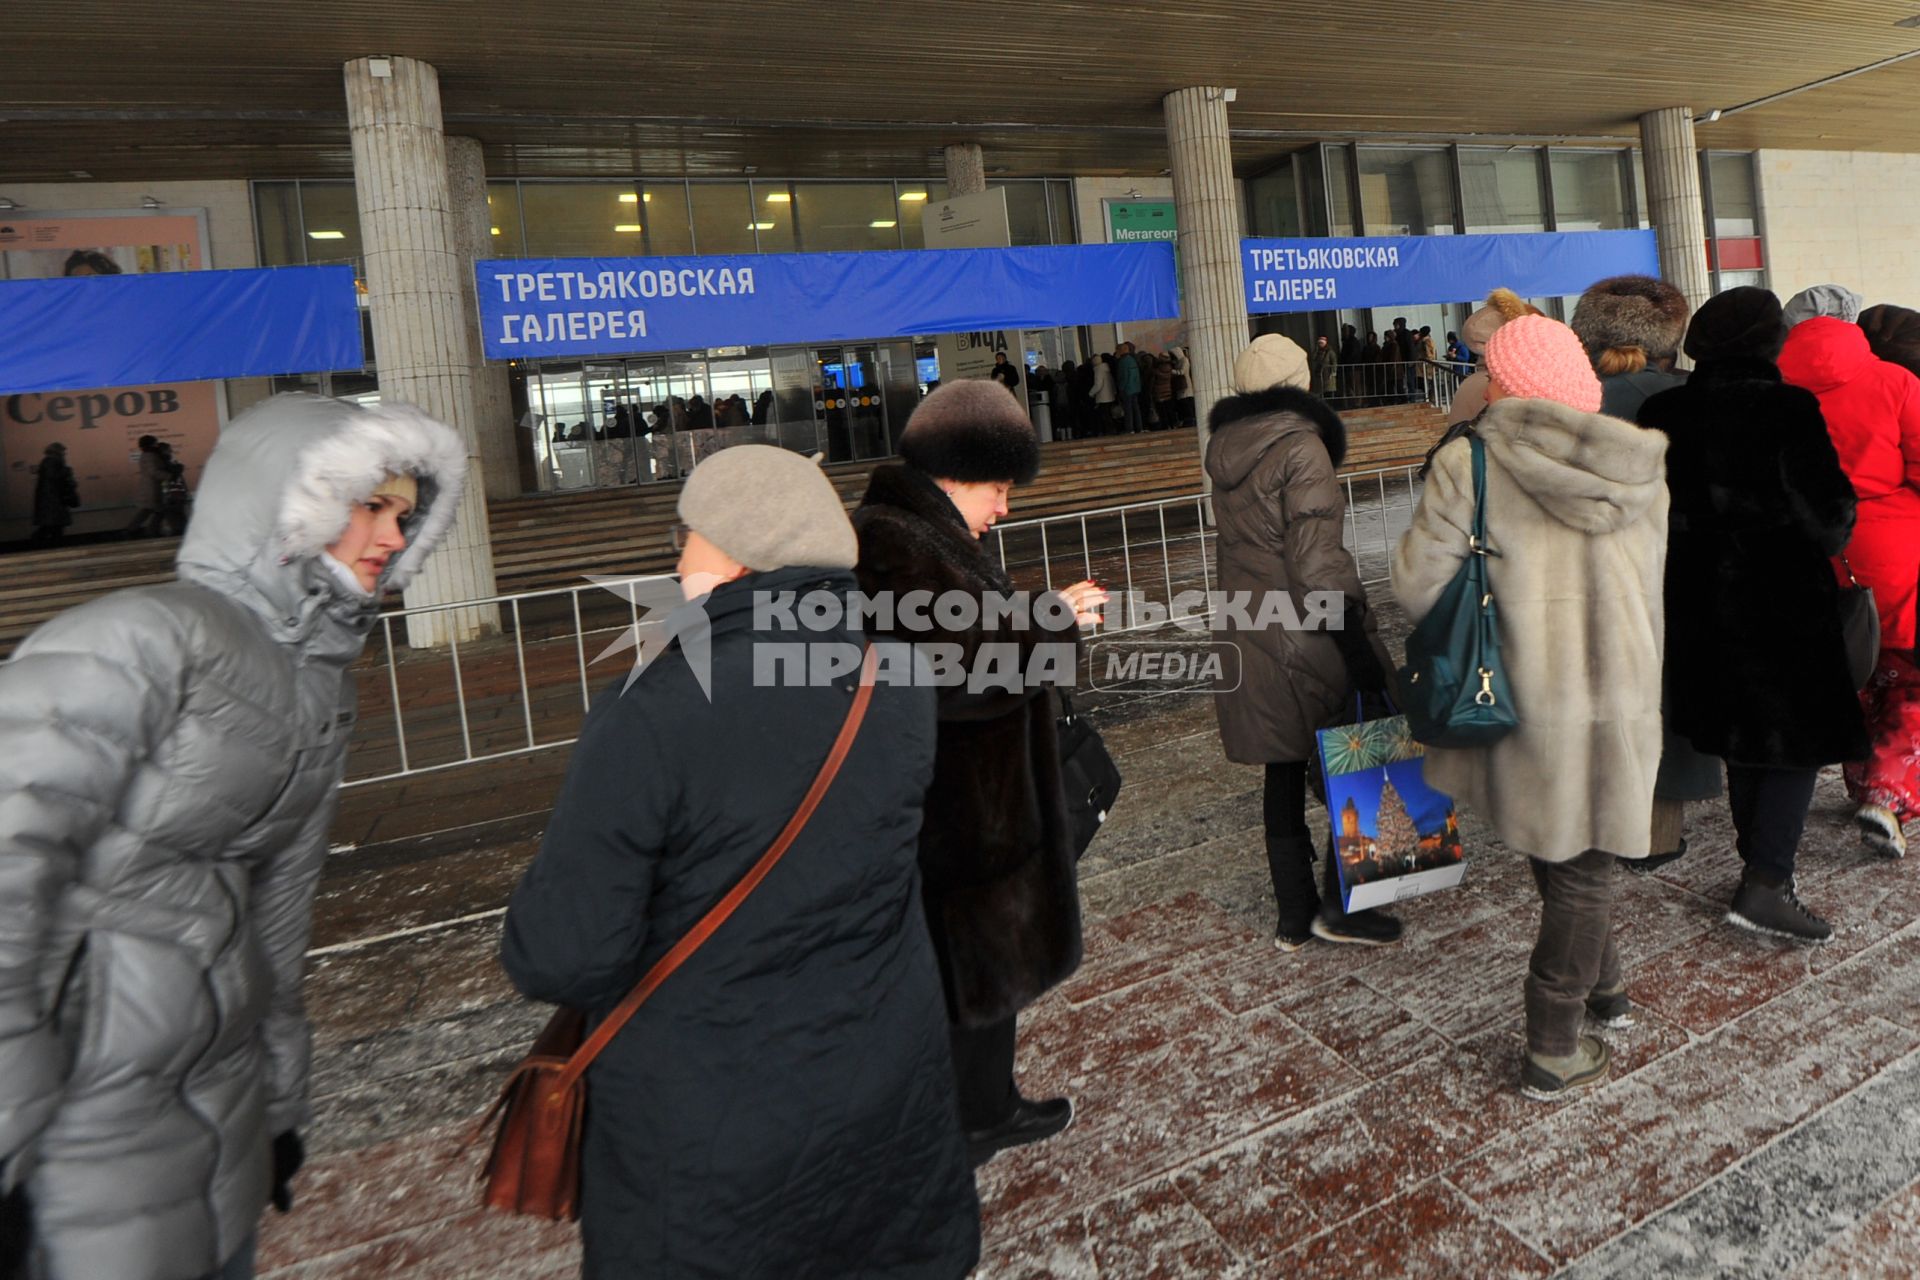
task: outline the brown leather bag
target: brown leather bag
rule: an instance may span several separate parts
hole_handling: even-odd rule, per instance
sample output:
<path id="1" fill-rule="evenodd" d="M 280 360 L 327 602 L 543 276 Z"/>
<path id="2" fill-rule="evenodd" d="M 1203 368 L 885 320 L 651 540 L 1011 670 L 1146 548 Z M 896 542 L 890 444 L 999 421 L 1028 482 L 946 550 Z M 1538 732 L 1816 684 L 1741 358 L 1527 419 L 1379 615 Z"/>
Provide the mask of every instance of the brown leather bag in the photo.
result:
<path id="1" fill-rule="evenodd" d="M 578 1219 L 587 1067 L 657 988 L 704 943 L 762 881 L 800 833 L 832 783 L 852 745 L 872 695 L 878 653 L 869 646 L 863 659 L 859 688 L 833 747 L 800 805 L 775 842 L 735 886 L 671 950 L 661 957 L 589 1038 L 585 1036 L 586 1016 L 576 1009 L 559 1008 L 475 1131 L 475 1139 L 498 1117 L 492 1150 L 478 1178 L 484 1183 L 482 1202 L 487 1208 L 557 1220 Z"/>

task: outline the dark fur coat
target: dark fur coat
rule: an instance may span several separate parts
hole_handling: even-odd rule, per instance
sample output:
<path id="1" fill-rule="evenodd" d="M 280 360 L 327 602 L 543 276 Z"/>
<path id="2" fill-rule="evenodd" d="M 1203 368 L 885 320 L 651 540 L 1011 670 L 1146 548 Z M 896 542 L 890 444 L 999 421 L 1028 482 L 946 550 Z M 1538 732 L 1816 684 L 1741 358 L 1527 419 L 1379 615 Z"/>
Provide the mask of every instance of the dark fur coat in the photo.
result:
<path id="1" fill-rule="evenodd" d="M 969 692 L 964 686 L 940 688 L 937 754 L 918 848 L 928 920 L 953 1019 L 967 1025 L 987 1025 L 1011 1016 L 1070 975 L 1080 964 L 1082 942 L 1076 866 L 1060 770 L 1055 699 L 1047 688 Z M 1001 569 L 934 481 L 910 466 L 891 464 L 877 468 L 853 521 L 861 543 L 856 575 L 866 593 L 917 591 L 1009 592 L 1012 588 Z M 1077 632 L 999 627 L 990 632 L 978 624 L 968 630 L 894 631 L 901 639 L 958 645 L 965 665 L 988 643 L 1017 645 L 1023 671 L 1034 644 L 1077 643 Z"/>
<path id="2" fill-rule="evenodd" d="M 1639 421 L 1669 436 L 1670 539 L 1665 584 L 1666 630 L 1665 681 L 1670 728 L 1704 752 L 1743 764 L 1811 767 L 1865 757 L 1868 745 L 1859 701 L 1852 687 L 1838 613 L 1837 584 L 1829 559 L 1846 547 L 1855 519 L 1855 496 L 1829 438 L 1819 404 L 1810 392 L 1784 385 L 1773 363 L 1746 359 L 1702 363 L 1684 386 L 1648 399 Z"/>

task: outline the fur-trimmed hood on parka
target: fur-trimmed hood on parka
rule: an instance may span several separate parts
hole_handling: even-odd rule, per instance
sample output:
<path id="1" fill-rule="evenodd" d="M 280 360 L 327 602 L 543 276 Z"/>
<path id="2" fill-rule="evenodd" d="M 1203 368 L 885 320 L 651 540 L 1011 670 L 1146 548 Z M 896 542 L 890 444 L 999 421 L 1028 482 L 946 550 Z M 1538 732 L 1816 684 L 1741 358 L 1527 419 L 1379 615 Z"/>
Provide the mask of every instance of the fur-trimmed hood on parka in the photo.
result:
<path id="1" fill-rule="evenodd" d="M 1665 493 L 1666 436 L 1615 418 L 1586 413 L 1549 400 L 1510 398 L 1495 402 L 1476 420 L 1475 431 L 1486 441 L 1488 453 L 1510 473 L 1516 483 L 1557 521 L 1589 534 L 1612 532 L 1639 521 Z"/>
<path id="2" fill-rule="evenodd" d="M 1210 437 L 1204 465 L 1216 488 L 1231 489 L 1243 483 L 1265 455 L 1279 440 L 1301 431 L 1315 431 L 1326 448 L 1333 466 L 1337 468 L 1346 456 L 1346 433 L 1339 415 L 1317 396 L 1297 388 L 1277 387 L 1262 391 L 1228 396 L 1216 402 L 1209 416 Z"/>
<path id="3" fill-rule="evenodd" d="M 417 573 L 452 522 L 465 487 L 466 451 L 459 433 L 410 405 L 395 403 L 367 406 L 305 394 L 278 395 L 243 413 L 225 428 L 205 467 L 196 496 L 195 515 L 176 557 L 177 574 L 240 600 L 264 616 L 277 633 L 303 629 L 316 601 L 370 611 L 379 597 L 358 597 L 318 559 L 345 531 L 351 512 L 390 474 L 409 474 L 419 481 L 419 503 L 403 525 L 408 545 L 388 565 L 380 589 L 401 589 Z"/>

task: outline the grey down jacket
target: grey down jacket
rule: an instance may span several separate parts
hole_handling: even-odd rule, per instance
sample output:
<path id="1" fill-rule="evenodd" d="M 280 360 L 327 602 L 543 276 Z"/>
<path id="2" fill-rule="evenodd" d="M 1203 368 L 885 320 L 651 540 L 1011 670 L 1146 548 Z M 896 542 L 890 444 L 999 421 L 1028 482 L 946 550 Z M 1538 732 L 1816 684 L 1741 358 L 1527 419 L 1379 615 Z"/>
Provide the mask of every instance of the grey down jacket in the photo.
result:
<path id="1" fill-rule="evenodd" d="M 269 1193 L 271 1138 L 304 1122 L 309 1040 L 300 989 L 314 893 L 354 712 L 348 666 L 360 652 L 378 607 L 320 560 L 358 503 L 391 471 L 421 477 L 421 505 L 408 523 L 409 547 L 389 563 L 385 585 L 400 585 L 418 569 L 459 506 L 466 454 L 458 434 L 405 405 L 369 409 L 309 396 L 280 396 L 236 418 L 209 459 L 173 583 L 115 591 L 42 625 L 0 669 L 0 1180 L 25 1186 L 34 1221 L 32 1271 L 55 1280 L 189 1280 L 215 1270 L 254 1230 Z"/>

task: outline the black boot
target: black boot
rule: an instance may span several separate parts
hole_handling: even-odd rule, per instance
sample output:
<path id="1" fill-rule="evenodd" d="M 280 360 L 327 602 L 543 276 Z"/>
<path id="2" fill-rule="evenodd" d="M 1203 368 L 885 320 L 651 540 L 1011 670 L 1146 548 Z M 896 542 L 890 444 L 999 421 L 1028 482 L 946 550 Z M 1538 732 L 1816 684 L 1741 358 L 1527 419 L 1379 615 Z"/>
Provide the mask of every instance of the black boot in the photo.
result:
<path id="1" fill-rule="evenodd" d="M 1029 1100 L 1016 1094 L 1014 1108 L 1002 1122 L 986 1129 L 969 1131 L 966 1136 L 971 1164 L 977 1169 L 1002 1151 L 1048 1139 L 1065 1130 L 1073 1119 L 1072 1101 L 1064 1097 L 1041 1100 Z"/>
<path id="2" fill-rule="evenodd" d="M 1278 910 L 1274 942 L 1279 949 L 1290 952 L 1304 946 L 1312 935 L 1312 922 L 1321 905 L 1315 888 L 1314 862 L 1317 854 L 1310 836 L 1295 836 L 1267 836 L 1266 841 L 1267 857 Z"/>
<path id="3" fill-rule="evenodd" d="M 1330 849 L 1324 868 L 1325 899 L 1310 924 L 1312 935 L 1325 941 L 1373 946 L 1389 945 L 1400 940 L 1403 930 L 1399 919 L 1376 910 L 1364 910 L 1349 914 L 1341 909 L 1342 898 L 1334 859 L 1338 854 Z"/>

